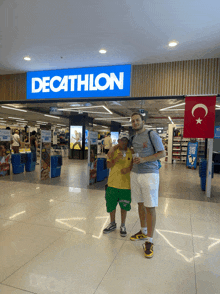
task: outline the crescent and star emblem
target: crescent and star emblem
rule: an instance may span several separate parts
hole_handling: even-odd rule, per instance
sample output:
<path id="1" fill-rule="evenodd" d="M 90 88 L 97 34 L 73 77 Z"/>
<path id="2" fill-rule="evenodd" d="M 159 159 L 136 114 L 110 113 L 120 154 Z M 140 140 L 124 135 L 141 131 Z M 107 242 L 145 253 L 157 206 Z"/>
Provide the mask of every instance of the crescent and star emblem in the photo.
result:
<path id="1" fill-rule="evenodd" d="M 204 109 L 206 113 L 204 117 L 206 117 L 208 113 L 208 109 L 206 105 L 202 104 L 196 104 L 192 109 L 192 114 L 195 118 L 194 113 L 197 108 L 203 108 Z M 199 118 L 195 121 L 197 121 L 197 124 L 201 124 L 202 121 L 201 118 Z"/>

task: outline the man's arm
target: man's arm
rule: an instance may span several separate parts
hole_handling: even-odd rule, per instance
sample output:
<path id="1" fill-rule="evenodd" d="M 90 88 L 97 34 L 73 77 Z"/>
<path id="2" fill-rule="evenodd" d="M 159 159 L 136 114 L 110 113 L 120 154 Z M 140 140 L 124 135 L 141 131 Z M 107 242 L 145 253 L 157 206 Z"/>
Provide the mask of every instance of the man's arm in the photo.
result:
<path id="1" fill-rule="evenodd" d="M 161 158 L 165 157 L 166 153 L 164 149 L 163 151 L 160 151 L 152 155 L 145 157 L 137 157 L 134 159 L 134 163 L 139 164 L 139 163 L 150 162 L 159 160 Z"/>
<path id="2" fill-rule="evenodd" d="M 116 145 L 110 148 L 107 154 L 107 156 L 110 160 L 111 159 L 115 151 L 118 149 L 119 145 L 119 144 Z"/>
<path id="3" fill-rule="evenodd" d="M 107 167 L 108 169 L 113 167 L 119 160 L 123 158 L 123 156 L 121 152 L 120 152 L 116 158 L 114 159 L 109 160 L 111 161 L 107 161 Z"/>

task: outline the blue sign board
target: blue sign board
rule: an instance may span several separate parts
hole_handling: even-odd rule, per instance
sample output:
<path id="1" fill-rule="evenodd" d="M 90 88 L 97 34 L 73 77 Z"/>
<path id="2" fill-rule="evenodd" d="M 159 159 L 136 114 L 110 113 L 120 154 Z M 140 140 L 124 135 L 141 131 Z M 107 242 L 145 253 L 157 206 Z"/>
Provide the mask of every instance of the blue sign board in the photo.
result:
<path id="1" fill-rule="evenodd" d="M 64 113 L 61 111 L 59 111 L 57 107 L 50 107 L 50 114 L 55 115 L 61 115 Z"/>
<path id="2" fill-rule="evenodd" d="M 41 130 L 41 138 L 42 142 L 47 143 L 51 143 L 51 131 L 49 130 Z"/>
<path id="3" fill-rule="evenodd" d="M 220 126 L 215 126 L 215 130 L 214 137 L 216 139 L 220 139 Z"/>
<path id="4" fill-rule="evenodd" d="M 187 155 L 187 159 L 186 166 L 191 168 L 195 168 L 196 170 L 197 164 L 198 148 L 198 142 L 193 143 L 189 142 L 188 145 Z"/>
<path id="5" fill-rule="evenodd" d="M 104 67 L 84 68 L 68 69 L 45 71 L 27 72 L 27 99 L 51 99 L 60 98 L 101 97 L 117 97 L 130 96 L 131 65 L 122 65 L 120 66 L 110 66 Z"/>
<path id="6" fill-rule="evenodd" d="M 11 131 L 9 130 L 0 130 L 0 141 L 11 141 Z"/>

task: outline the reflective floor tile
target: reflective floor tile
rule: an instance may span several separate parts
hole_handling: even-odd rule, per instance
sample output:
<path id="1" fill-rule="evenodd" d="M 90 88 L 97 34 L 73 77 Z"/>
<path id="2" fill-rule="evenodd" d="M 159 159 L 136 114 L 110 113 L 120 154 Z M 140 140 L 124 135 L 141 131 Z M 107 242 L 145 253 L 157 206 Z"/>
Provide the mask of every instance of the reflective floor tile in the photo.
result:
<path id="1" fill-rule="evenodd" d="M 193 253 L 185 252 L 182 255 L 172 250 L 172 248 L 167 248 L 163 246 L 154 246 L 154 257 L 151 259 L 145 259 L 141 243 L 125 241 L 121 249 L 95 293 L 96 294 L 103 294 L 126 293 L 130 294 L 141 293 L 155 293 L 159 294 L 170 293 L 177 294 L 175 293 L 196 294 L 195 280 L 194 265 Z"/>
<path id="2" fill-rule="evenodd" d="M 94 293 L 98 286 L 121 247 L 123 243 L 122 241 L 115 239 L 100 239 L 92 238 L 88 235 L 82 235 L 79 233 L 68 232 L 65 236 L 54 243 L 35 258 L 4 281 L 6 284 L 40 294 L 57 293 L 73 294 L 83 293 L 90 294 Z"/>
<path id="3" fill-rule="evenodd" d="M 43 227 L 20 223 L 5 231 L 0 232 L 0 248 L 1 246 L 0 255 L 0 264 L 2 265 L 0 268 L 0 283 L 13 273 L 19 268 L 29 261 L 56 240 L 67 232 L 64 230 L 60 230 L 55 228 L 51 228 Z"/>
<path id="4" fill-rule="evenodd" d="M 217 256 L 219 257 L 203 254 L 199 258 L 195 258 L 196 283 L 197 285 L 197 294 L 215 294 L 220 293 L 220 256 Z"/>

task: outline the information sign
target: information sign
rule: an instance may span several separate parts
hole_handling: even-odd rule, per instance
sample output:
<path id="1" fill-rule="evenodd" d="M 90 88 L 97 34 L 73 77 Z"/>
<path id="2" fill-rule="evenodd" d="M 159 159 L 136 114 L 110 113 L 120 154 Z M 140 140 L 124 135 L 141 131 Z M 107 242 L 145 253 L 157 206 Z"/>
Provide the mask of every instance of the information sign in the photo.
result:
<path id="1" fill-rule="evenodd" d="M 193 142 L 189 142 L 188 145 L 187 155 L 187 159 L 186 166 L 192 168 L 196 169 L 197 165 L 198 148 L 198 142 L 192 143 Z"/>

